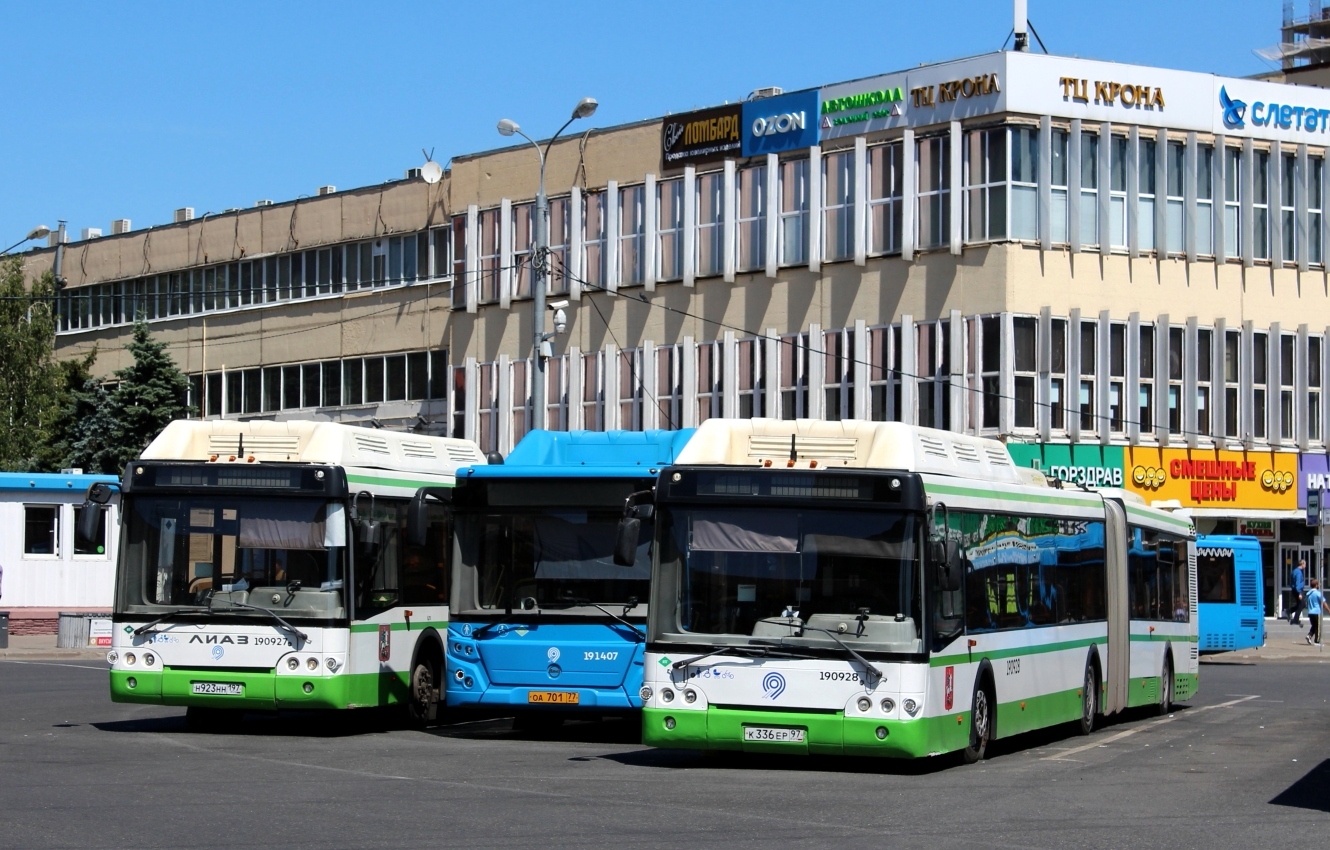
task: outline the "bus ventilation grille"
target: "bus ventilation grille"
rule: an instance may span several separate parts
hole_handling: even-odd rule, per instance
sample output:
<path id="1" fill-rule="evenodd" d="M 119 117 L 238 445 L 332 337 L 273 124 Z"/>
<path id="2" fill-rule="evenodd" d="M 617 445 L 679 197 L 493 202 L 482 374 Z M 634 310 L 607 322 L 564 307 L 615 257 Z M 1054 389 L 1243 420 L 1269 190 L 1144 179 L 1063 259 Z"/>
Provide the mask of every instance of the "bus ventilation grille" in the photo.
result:
<path id="1" fill-rule="evenodd" d="M 367 453 L 383 455 L 392 455 L 386 438 L 377 436 L 356 434 L 354 438 L 355 448 L 359 451 Z"/>
<path id="2" fill-rule="evenodd" d="M 433 460 L 438 459 L 432 445 L 428 443 L 407 441 L 403 440 L 401 445 L 404 456 L 412 459 Z"/>
<path id="3" fill-rule="evenodd" d="M 285 460 L 297 454 L 299 450 L 299 438 L 295 436 L 281 435 L 245 434 L 243 447 L 246 455 L 252 455 L 261 460 Z M 240 434 L 211 434 L 209 438 L 209 453 L 220 456 L 240 455 Z"/>
<path id="4" fill-rule="evenodd" d="M 1201 649 L 1210 650 L 1230 650 L 1234 648 L 1234 636 L 1230 633 L 1206 633 L 1201 639 Z"/>
<path id="5" fill-rule="evenodd" d="M 1239 594 L 1240 600 L 1239 604 L 1244 607 L 1255 607 L 1257 596 L 1257 581 L 1255 573 L 1251 571 L 1243 571 L 1239 577 Z"/>
<path id="6" fill-rule="evenodd" d="M 1259 626 L 1259 621 L 1255 619 L 1241 619 L 1239 624 L 1241 629 L 1257 629 Z"/>

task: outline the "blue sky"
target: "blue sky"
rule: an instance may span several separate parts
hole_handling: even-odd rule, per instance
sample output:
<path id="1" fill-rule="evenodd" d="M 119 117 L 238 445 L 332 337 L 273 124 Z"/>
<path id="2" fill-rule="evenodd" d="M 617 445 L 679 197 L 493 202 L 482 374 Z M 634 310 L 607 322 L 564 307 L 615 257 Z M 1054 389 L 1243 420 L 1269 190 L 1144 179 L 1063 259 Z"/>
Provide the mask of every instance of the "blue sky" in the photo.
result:
<path id="1" fill-rule="evenodd" d="M 192 205 L 197 214 L 310 194 L 325 183 L 348 189 L 399 177 L 432 147 L 438 160 L 500 146 L 494 122 L 509 116 L 534 135 L 546 135 L 560 126 L 581 96 L 596 96 L 602 107 L 587 126 L 605 126 L 740 98 L 757 86 L 802 88 L 998 49 L 1011 28 L 1011 2 L 782 2 L 517 2 L 212 2 L 54 3 L 8 27 L 0 67 L 9 115 L 0 127 L 0 249 L 38 225 L 66 218 L 75 238 L 82 227 L 109 228 L 112 218 L 131 218 L 135 228 L 170 222 L 173 209 Z M 1052 53 L 1242 76 L 1269 69 L 1251 50 L 1278 42 L 1281 0 L 1117 0 L 1108 4 L 1028 0 L 1030 19 Z"/>

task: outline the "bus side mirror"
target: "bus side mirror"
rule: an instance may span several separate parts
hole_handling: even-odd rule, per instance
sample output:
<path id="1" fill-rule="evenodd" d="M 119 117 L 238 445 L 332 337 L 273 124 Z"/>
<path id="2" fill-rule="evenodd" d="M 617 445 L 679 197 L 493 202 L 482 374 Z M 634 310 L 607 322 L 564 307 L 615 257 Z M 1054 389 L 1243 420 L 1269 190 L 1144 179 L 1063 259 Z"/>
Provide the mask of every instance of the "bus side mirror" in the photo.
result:
<path id="1" fill-rule="evenodd" d="M 427 543 L 429 520 L 429 499 L 433 498 L 444 503 L 451 502 L 452 490 L 448 488 L 427 487 L 418 489 L 408 506 L 407 529 L 407 543 L 414 547 L 424 547 Z"/>
<path id="2" fill-rule="evenodd" d="M 614 549 L 614 561 L 616 565 L 623 567 L 632 567 L 636 561 L 637 547 L 641 526 L 641 520 L 635 516 L 624 516 L 619 521 Z"/>
<path id="3" fill-rule="evenodd" d="M 963 561 L 961 557 L 959 542 L 953 540 L 943 541 L 933 541 L 931 554 L 937 571 L 938 588 L 943 592 L 955 592 L 961 590 L 963 582 Z"/>
<path id="4" fill-rule="evenodd" d="M 96 545 L 96 537 L 104 507 L 89 500 L 82 504 L 76 526 L 76 535 L 79 542 L 86 546 Z"/>

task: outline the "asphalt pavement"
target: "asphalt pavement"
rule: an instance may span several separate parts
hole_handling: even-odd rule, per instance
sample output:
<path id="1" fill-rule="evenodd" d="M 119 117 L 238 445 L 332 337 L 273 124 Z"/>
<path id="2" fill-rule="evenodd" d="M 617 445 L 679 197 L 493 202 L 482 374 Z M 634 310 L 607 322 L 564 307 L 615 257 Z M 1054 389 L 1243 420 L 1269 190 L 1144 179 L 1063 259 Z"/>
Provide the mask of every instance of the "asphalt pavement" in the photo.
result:
<path id="1" fill-rule="evenodd" d="M 1064 727 L 997 743 L 992 758 L 970 767 L 945 758 L 906 763 L 832 758 L 793 759 L 654 750 L 639 745 L 636 725 L 626 721 L 579 722 L 539 735 L 514 732 L 508 719 L 456 722 L 423 733 L 393 728 L 382 716 L 250 715 L 237 731 L 224 734 L 187 733 L 181 709 L 111 704 L 104 662 L 45 658 L 0 658 L 0 848 L 362 848 L 371 847 L 564 848 L 835 847 L 1238 848 L 1324 843 L 1330 823 L 1330 662 L 1308 656 L 1296 662 L 1221 656 L 1203 664 L 1199 697 L 1166 718 L 1135 712 L 1085 738 Z"/>

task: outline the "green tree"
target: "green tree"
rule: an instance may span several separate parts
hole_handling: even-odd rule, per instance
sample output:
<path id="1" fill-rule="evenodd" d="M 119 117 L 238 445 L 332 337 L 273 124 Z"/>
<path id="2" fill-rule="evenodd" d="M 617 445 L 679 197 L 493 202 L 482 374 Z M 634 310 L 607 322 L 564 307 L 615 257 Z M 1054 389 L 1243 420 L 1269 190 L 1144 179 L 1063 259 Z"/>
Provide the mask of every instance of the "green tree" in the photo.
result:
<path id="1" fill-rule="evenodd" d="M 41 468 L 46 451 L 52 440 L 52 429 L 60 413 L 63 373 L 53 360 L 56 323 L 52 304 L 53 280 L 49 272 L 34 282 L 30 291 L 25 285 L 22 259 L 17 257 L 0 258 L 0 469 L 11 471 L 30 471 Z"/>
<path id="2" fill-rule="evenodd" d="M 57 398 L 56 412 L 49 428 L 46 443 L 38 448 L 36 471 L 55 471 L 61 468 L 84 466 L 76 458 L 73 444 L 82 422 L 97 412 L 98 406 L 105 399 L 97 400 L 95 388 L 100 389 L 100 382 L 92 376 L 91 371 L 98 353 L 95 348 L 82 358 L 56 362 Z"/>
<path id="3" fill-rule="evenodd" d="M 81 437 L 88 450 L 91 467 L 105 473 L 118 474 L 173 420 L 191 416 L 191 409 L 187 404 L 188 380 L 166 351 L 166 345 L 152 338 L 145 323 L 140 321 L 133 327 L 133 337 L 128 347 L 134 359 L 133 364 L 115 372 L 116 386 L 108 392 L 103 389 L 105 402 L 101 404 L 95 395 L 85 397 L 85 402 L 97 406 L 97 411 L 87 419 Z M 109 434 L 109 440 L 101 440 L 98 434 Z"/>

